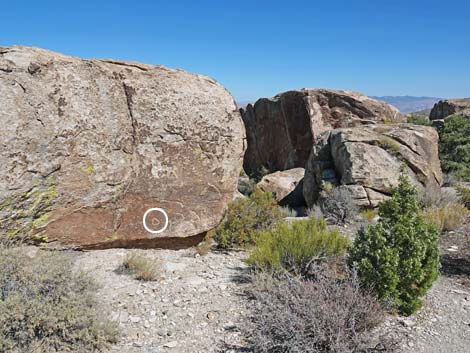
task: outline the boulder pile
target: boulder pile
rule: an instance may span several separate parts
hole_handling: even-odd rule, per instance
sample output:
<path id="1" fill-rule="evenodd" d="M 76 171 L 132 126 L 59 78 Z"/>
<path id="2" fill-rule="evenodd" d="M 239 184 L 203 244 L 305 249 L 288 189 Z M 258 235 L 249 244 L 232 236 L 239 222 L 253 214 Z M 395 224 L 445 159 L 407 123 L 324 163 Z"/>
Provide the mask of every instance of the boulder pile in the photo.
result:
<path id="1" fill-rule="evenodd" d="M 330 183 L 333 187 L 338 186 L 349 191 L 356 204 L 365 207 L 374 207 L 391 194 L 392 189 L 398 185 L 400 175 L 405 173 L 419 189 L 437 190 L 442 183 L 442 175 L 438 153 L 438 134 L 434 128 L 420 125 L 402 124 L 383 124 L 349 128 L 337 129 L 324 133 L 317 141 L 312 150 L 306 169 L 303 185 L 304 197 L 309 207 L 313 206 L 318 200 L 319 194 L 324 187 L 325 183 Z"/>
<path id="2" fill-rule="evenodd" d="M 393 123 L 404 122 L 405 118 L 397 109 L 386 103 L 368 97 L 357 92 L 338 90 L 316 89 L 302 89 L 283 93 L 269 99 L 263 98 L 241 110 L 247 133 L 247 149 L 244 159 L 244 169 L 250 175 L 256 174 L 262 169 L 266 169 L 272 172 L 300 167 L 304 167 L 309 157 L 312 146 L 321 133 L 337 128 L 351 127 L 379 123 Z"/>

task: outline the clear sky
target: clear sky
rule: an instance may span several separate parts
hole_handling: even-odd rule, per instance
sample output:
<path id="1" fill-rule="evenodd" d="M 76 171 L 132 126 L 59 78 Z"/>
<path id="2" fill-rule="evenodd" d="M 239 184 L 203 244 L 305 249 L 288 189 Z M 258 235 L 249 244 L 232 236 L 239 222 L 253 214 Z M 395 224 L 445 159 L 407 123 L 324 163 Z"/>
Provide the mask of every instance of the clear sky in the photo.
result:
<path id="1" fill-rule="evenodd" d="M 272 95 L 290 89 L 306 87 L 320 87 L 357 90 L 370 95 L 410 95 L 448 97 L 470 97 L 470 2 L 461 0 L 369 0 L 336 0 L 208 1 L 94 0 L 41 0 L 0 0 L 0 46 L 17 44 L 37 46 L 76 56 L 122 59 L 169 66 L 212 76 L 228 88 L 237 100 L 244 101 Z"/>

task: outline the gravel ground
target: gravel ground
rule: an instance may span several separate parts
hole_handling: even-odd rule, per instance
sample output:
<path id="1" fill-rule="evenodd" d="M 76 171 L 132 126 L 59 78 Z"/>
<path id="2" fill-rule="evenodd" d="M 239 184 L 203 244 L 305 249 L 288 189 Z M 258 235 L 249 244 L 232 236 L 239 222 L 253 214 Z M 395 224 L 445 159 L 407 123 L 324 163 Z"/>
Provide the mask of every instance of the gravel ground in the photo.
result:
<path id="1" fill-rule="evenodd" d="M 98 294 L 101 301 L 111 313 L 112 320 L 118 322 L 122 335 L 122 340 L 110 351 L 124 353 L 185 352 L 198 353 L 215 352 L 219 350 L 223 342 L 236 346 L 243 345 L 243 340 L 236 326 L 238 320 L 248 314 L 242 293 L 246 284 L 243 283 L 247 268 L 243 261 L 244 253 L 237 252 L 225 253 L 212 252 L 205 256 L 198 256 L 193 249 L 175 251 L 163 250 L 141 250 L 138 252 L 162 263 L 159 281 L 151 282 L 144 282 L 133 279 L 131 275 L 119 274 L 115 271 L 122 262 L 125 254 L 133 250 L 117 249 L 86 252 L 77 254 L 77 265 L 83 270 L 92 273 L 94 278 L 100 283 L 101 288 Z"/>
<path id="2" fill-rule="evenodd" d="M 121 341 L 112 348 L 111 352 L 130 353 L 182 352 L 200 353 L 228 351 L 220 347 L 238 347 L 237 351 L 244 351 L 245 343 L 237 326 L 249 315 L 247 298 L 243 295 L 246 284 L 247 267 L 243 261 L 246 256 L 245 252 L 211 252 L 205 256 L 200 256 L 192 249 L 175 251 L 165 250 L 139 250 L 138 252 L 161 263 L 159 280 L 152 282 L 143 282 L 116 271 L 126 254 L 134 250 L 112 249 L 75 253 L 77 264 L 82 270 L 89 271 L 101 285 L 98 295 L 101 301 L 111 313 L 112 320 L 118 322 L 122 335 Z M 426 296 L 423 309 L 416 314 L 409 317 L 388 316 L 384 324 L 375 330 L 378 337 L 387 337 L 393 341 L 398 352 L 433 353 L 470 353 L 470 273 L 468 245 L 468 234 L 451 233 L 443 236 L 441 243 L 443 254 L 443 274 Z"/>

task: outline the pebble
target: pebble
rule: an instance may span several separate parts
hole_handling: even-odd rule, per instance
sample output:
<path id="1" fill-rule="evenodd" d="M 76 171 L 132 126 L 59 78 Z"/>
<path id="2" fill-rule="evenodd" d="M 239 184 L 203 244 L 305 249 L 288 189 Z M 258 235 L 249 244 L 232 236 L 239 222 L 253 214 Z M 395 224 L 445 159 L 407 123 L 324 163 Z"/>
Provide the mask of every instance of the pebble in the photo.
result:
<path id="1" fill-rule="evenodd" d="M 165 343 L 163 346 L 163 347 L 168 348 L 175 348 L 178 344 L 178 342 L 176 341 L 172 341 Z"/>

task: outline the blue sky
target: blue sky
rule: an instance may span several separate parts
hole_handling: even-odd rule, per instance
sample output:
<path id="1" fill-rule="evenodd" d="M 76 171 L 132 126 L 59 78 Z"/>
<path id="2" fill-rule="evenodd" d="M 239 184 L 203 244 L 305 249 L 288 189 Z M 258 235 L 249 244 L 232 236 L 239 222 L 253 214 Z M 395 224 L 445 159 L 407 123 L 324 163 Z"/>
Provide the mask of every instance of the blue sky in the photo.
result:
<path id="1" fill-rule="evenodd" d="M 210 75 L 226 86 L 239 101 L 274 95 L 285 90 L 306 87 L 321 87 L 360 90 L 369 95 L 416 95 L 444 97 L 470 97 L 470 5 L 468 1 L 363 0 L 337 1 L 298 0 L 284 1 L 206 1 L 95 0 L 67 1 L 11 1 L 2 0 L 0 16 L 0 46 L 19 44 L 37 46 L 76 56 L 124 59 L 164 65 Z"/>

